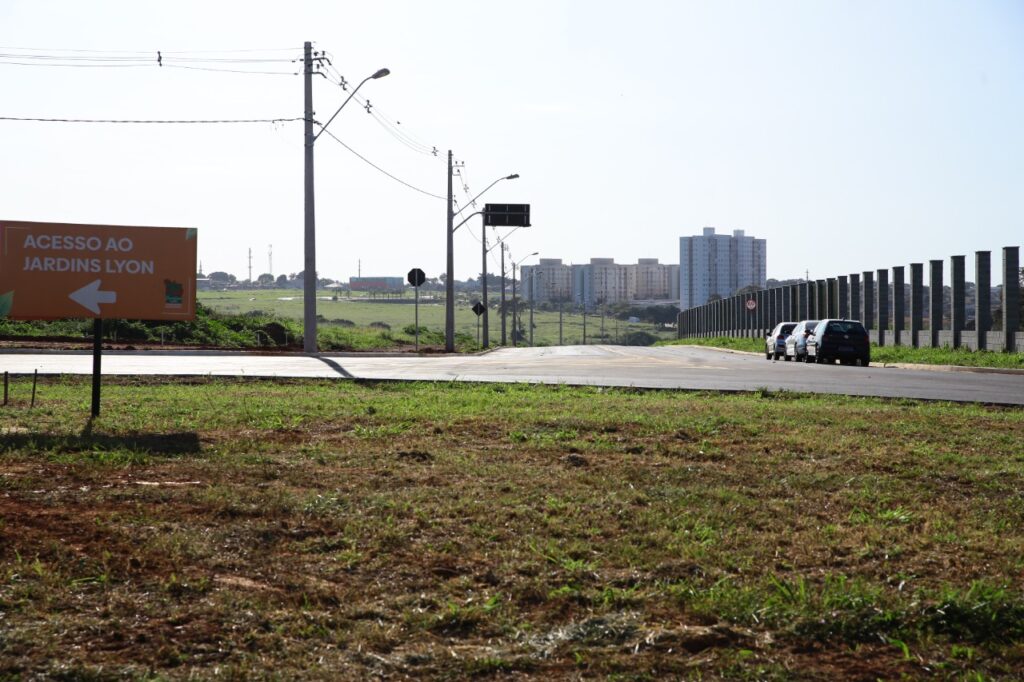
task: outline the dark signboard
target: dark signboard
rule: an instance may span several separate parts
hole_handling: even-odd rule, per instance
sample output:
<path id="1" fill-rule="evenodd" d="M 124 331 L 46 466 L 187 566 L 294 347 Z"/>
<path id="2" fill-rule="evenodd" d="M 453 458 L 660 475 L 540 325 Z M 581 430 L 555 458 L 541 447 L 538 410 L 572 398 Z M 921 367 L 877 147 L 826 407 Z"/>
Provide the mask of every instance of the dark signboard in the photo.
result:
<path id="1" fill-rule="evenodd" d="M 486 204 L 484 211 L 484 222 L 485 226 L 504 227 L 530 227 L 530 204 Z"/>

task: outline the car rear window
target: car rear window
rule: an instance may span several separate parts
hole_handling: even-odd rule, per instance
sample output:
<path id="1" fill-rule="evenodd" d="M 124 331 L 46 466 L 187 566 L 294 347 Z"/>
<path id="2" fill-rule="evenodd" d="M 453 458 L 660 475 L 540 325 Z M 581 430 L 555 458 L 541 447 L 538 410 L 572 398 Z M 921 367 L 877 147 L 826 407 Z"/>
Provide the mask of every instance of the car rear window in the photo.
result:
<path id="1" fill-rule="evenodd" d="M 780 331 L 781 334 L 788 334 L 792 332 L 796 325 L 795 323 L 793 324 L 789 324 L 783 325 Z"/>
<path id="2" fill-rule="evenodd" d="M 827 327 L 827 332 L 832 333 L 854 335 L 866 335 L 866 332 L 861 323 L 853 321 L 838 321 L 834 322 L 830 322 Z"/>

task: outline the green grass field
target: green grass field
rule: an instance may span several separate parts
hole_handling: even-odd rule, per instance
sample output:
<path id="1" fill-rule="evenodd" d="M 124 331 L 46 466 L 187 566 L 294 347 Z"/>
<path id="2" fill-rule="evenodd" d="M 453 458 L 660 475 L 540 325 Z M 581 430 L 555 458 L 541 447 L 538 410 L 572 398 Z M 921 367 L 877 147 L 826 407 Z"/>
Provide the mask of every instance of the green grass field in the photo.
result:
<path id="1" fill-rule="evenodd" d="M 88 422 L 89 379 L 44 379 L 30 410 L 28 379 L 18 378 L 0 415 L 0 679 L 238 679 L 497 678 L 724 679 L 1014 679 L 1024 664 L 1024 410 L 763 392 L 741 395 L 502 385 L 217 380 L 105 382 L 103 415 Z"/>
<path id="2" fill-rule="evenodd" d="M 347 320 L 362 328 L 376 322 L 382 322 L 397 330 L 414 323 L 415 309 L 411 295 L 404 298 L 405 303 L 388 303 L 363 298 L 354 300 L 344 298 L 335 301 L 331 292 L 325 290 L 318 293 L 317 313 L 327 320 Z M 253 290 L 249 291 L 200 291 L 196 300 L 220 313 L 241 314 L 253 311 L 261 311 L 285 318 L 299 320 L 302 316 L 303 298 L 300 290 Z M 675 332 L 660 330 L 653 324 L 632 324 L 606 317 L 602 331 L 601 315 L 587 315 L 586 343 L 619 343 L 630 333 L 638 331 L 648 332 L 660 339 L 672 338 Z M 559 314 L 555 311 L 534 311 L 534 341 L 536 345 L 557 345 L 559 341 Z M 470 308 L 476 298 L 460 295 L 456 310 L 456 332 L 477 339 L 477 318 Z M 430 300 L 423 293 L 419 313 L 421 326 L 444 333 L 444 303 Z M 584 343 L 583 315 L 564 312 L 562 322 L 562 340 L 566 345 Z M 489 322 L 492 345 L 500 343 L 500 314 L 492 308 Z M 528 341 L 529 310 L 523 303 L 521 326 L 525 345 Z M 506 339 L 511 346 L 512 321 L 511 308 L 506 320 Z M 494 306 L 498 299 L 492 295 L 488 297 Z"/>
<path id="3" fill-rule="evenodd" d="M 876 363 L 899 363 L 945 365 L 1015 369 L 1024 369 L 1024 353 L 1011 353 L 944 348 L 881 347 L 871 344 L 871 362 Z M 711 338 L 677 339 L 659 342 L 659 345 L 695 345 L 763 353 L 765 346 L 765 340 L 758 338 L 715 337 Z"/>

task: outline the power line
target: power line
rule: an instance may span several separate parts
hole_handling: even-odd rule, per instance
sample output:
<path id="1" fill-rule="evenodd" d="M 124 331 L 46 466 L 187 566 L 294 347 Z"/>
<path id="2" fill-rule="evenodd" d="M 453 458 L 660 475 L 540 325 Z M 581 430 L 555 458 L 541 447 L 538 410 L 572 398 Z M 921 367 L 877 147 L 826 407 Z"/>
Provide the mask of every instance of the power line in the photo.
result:
<path id="1" fill-rule="evenodd" d="M 321 126 L 321 132 L 325 133 L 349 151 L 366 163 L 385 175 L 399 183 L 415 191 L 437 199 L 448 200 L 443 196 L 437 195 L 417 187 L 397 177 L 385 170 L 357 152 L 335 135 Z"/>
<path id="2" fill-rule="evenodd" d="M 96 123 L 119 124 L 228 124 L 275 123 L 303 121 L 304 117 L 286 117 L 263 119 L 199 119 L 177 120 L 131 119 L 83 119 L 0 116 L 0 120 L 10 121 L 59 123 Z"/>

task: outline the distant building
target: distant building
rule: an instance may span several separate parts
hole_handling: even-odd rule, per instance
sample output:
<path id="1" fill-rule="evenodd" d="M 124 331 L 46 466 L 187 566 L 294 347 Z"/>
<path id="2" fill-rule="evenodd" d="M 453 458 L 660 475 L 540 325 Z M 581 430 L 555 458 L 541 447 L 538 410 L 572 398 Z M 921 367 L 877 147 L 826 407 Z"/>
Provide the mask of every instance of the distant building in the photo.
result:
<path id="1" fill-rule="evenodd" d="M 750 285 L 764 287 L 766 283 L 766 240 L 744 235 L 744 230 L 734 230 L 732 235 L 717 235 L 714 227 L 705 227 L 701 236 L 680 237 L 679 294 L 681 310 L 705 304 L 713 297 L 727 297 L 739 290 Z"/>
<path id="2" fill-rule="evenodd" d="M 541 258 L 537 265 L 521 266 L 520 271 L 524 299 L 541 303 L 563 301 L 569 301 L 572 297 L 572 276 L 571 267 L 562 263 L 562 259 L 548 258 Z"/>
<path id="3" fill-rule="evenodd" d="M 358 291 L 374 293 L 391 294 L 402 293 L 404 290 L 405 280 L 401 277 L 350 277 L 349 286 L 351 291 Z"/>
<path id="4" fill-rule="evenodd" d="M 657 259 L 642 259 L 636 264 L 616 264 L 612 258 L 592 258 L 589 263 L 568 265 L 563 264 L 561 259 L 541 259 L 538 265 L 521 267 L 524 299 L 540 303 L 564 301 L 586 306 L 589 310 L 599 305 L 635 301 L 678 301 L 678 266 L 660 264 Z"/>

